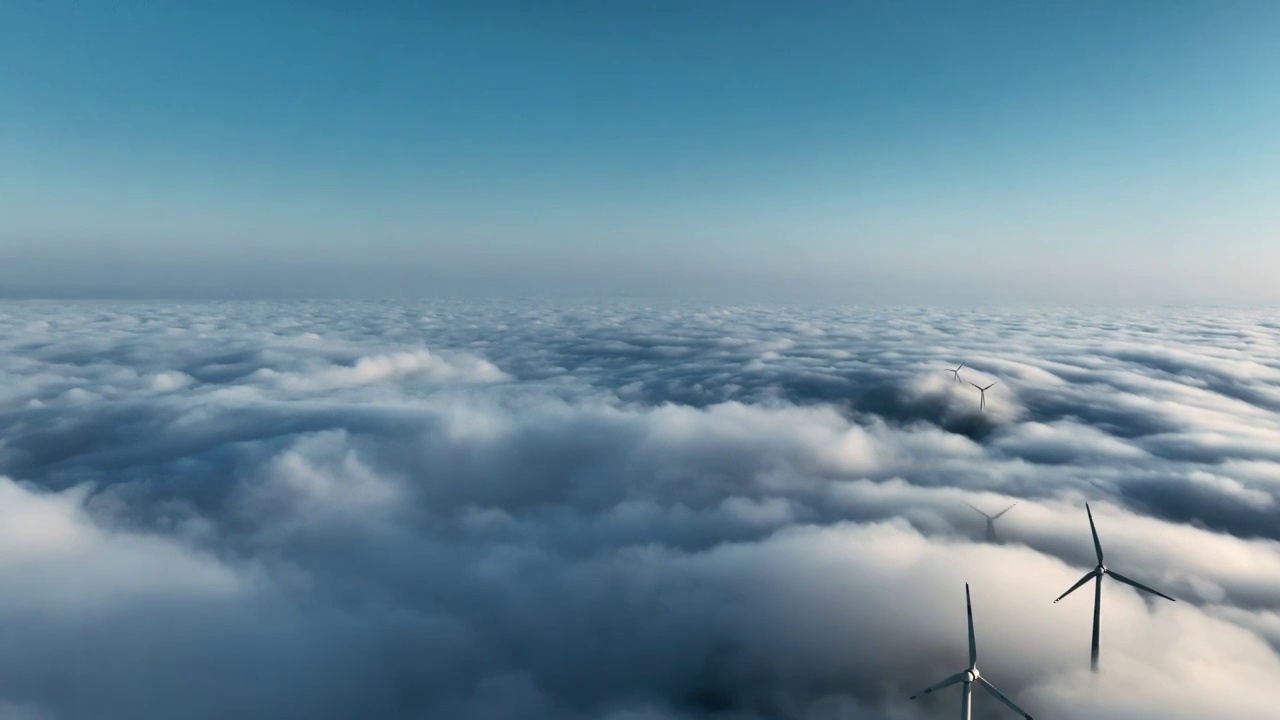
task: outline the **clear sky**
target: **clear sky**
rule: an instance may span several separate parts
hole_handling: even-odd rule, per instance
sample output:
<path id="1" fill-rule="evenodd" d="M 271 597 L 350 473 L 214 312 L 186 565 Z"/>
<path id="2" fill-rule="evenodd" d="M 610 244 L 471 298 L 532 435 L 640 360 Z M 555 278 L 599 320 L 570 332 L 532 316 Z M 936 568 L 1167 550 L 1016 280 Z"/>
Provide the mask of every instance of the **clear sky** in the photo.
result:
<path id="1" fill-rule="evenodd" d="M 1280 302 L 1280 1 L 978 2 L 463 1 L 449 2 L 7 0 L 0 13 L 0 294 L 409 295 L 564 292 L 711 295 L 745 300 L 811 294 L 862 303 L 1015 300 Z"/>

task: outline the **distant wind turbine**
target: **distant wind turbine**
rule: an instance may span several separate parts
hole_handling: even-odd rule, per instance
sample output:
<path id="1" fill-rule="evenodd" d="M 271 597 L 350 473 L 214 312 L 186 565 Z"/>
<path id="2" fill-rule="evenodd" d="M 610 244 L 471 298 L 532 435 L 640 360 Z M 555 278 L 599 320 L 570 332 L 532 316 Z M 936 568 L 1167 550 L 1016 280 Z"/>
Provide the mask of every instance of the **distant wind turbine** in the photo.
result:
<path id="1" fill-rule="evenodd" d="M 957 382 L 961 382 L 961 378 L 959 376 L 959 370 L 964 367 L 965 363 L 963 361 L 957 368 L 953 369 L 948 368 L 947 371 L 953 373 L 954 381 Z"/>
<path id="2" fill-rule="evenodd" d="M 980 411 L 985 409 L 985 392 L 998 383 L 994 382 L 984 388 L 970 381 L 971 385 L 980 390 Z"/>
<path id="3" fill-rule="evenodd" d="M 1098 669 L 1100 622 L 1100 610 L 1102 577 L 1106 575 L 1140 590 L 1174 602 L 1175 599 L 1124 576 L 1106 567 L 1103 561 L 1103 552 L 1089 507 L 1086 502 L 1086 509 L 1089 519 L 1098 564 L 1096 568 L 1088 573 L 1053 602 L 1057 603 L 1092 578 L 1095 579 L 1095 601 L 1092 631 L 1091 666 L 1095 673 Z"/>
<path id="4" fill-rule="evenodd" d="M 968 622 L 969 665 L 967 670 L 957 673 L 911 697 L 913 699 L 947 687 L 957 683 L 963 683 L 963 690 L 961 708 L 961 720 L 971 720 L 972 685 L 976 683 L 980 685 L 990 694 L 1028 720 L 1032 720 L 1032 716 L 1026 713 L 982 676 L 976 666 L 977 657 L 972 608 L 968 583 L 965 584 Z"/>
<path id="5" fill-rule="evenodd" d="M 987 514 L 983 511 L 972 505 L 966 502 L 969 507 L 983 516 L 986 520 L 986 541 L 994 543 L 999 541 L 995 532 L 995 520 L 1002 516 L 1018 504 L 1016 502 L 993 516 Z"/>

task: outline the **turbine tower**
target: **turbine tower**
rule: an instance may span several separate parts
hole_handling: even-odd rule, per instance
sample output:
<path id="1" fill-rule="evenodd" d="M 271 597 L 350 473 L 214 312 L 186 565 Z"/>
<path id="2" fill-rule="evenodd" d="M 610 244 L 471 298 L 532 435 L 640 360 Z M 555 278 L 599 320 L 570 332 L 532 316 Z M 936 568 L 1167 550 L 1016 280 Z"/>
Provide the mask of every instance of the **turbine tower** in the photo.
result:
<path id="1" fill-rule="evenodd" d="M 969 383 L 980 390 L 980 411 L 985 409 L 985 391 L 991 388 L 998 383 L 994 382 L 984 388 L 970 381 Z"/>
<path id="2" fill-rule="evenodd" d="M 1056 603 L 1061 600 L 1091 579 L 1095 579 L 1095 597 L 1092 632 L 1091 667 L 1094 672 L 1098 672 L 1100 623 L 1100 610 L 1102 578 L 1106 575 L 1140 590 L 1174 602 L 1175 599 L 1118 573 L 1104 566 L 1103 552 L 1090 509 L 1086 502 L 1086 509 L 1089 519 L 1098 564 L 1096 568 L 1088 573 L 1054 601 Z"/>
<path id="3" fill-rule="evenodd" d="M 961 378 L 959 376 L 959 370 L 964 367 L 965 363 L 963 361 L 957 368 L 953 369 L 948 368 L 947 371 L 952 373 L 954 378 L 954 382 L 961 382 Z"/>
<path id="4" fill-rule="evenodd" d="M 1002 516 L 1018 504 L 1016 502 L 993 516 L 987 514 L 973 505 L 966 502 L 969 507 L 983 516 L 986 520 L 986 541 L 994 543 L 999 542 L 998 538 L 995 531 L 995 520 Z"/>
<path id="5" fill-rule="evenodd" d="M 1032 720 L 1032 716 L 1026 713 L 982 676 L 976 666 L 977 657 L 972 608 L 968 583 L 965 584 L 968 625 L 969 666 L 967 670 L 957 673 L 911 697 L 913 699 L 957 683 L 963 683 L 961 710 L 961 720 L 971 720 L 972 685 L 976 683 L 994 697 L 1015 711 L 1027 720 Z"/>

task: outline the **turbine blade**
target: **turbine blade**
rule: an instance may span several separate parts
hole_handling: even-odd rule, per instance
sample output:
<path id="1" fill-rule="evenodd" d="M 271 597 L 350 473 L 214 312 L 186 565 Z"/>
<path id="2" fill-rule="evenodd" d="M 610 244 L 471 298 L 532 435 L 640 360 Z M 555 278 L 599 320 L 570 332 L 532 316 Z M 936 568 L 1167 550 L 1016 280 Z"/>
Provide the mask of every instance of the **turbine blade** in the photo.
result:
<path id="1" fill-rule="evenodd" d="M 1014 507 L 1018 503 L 1014 503 L 1007 508 L 995 515 L 993 519 L 997 519 L 1006 513 Z"/>
<path id="2" fill-rule="evenodd" d="M 984 388 L 982 388 L 971 381 L 968 381 L 968 383 L 978 389 L 982 390 Z"/>
<path id="3" fill-rule="evenodd" d="M 961 672 L 949 677 L 910 697 L 913 700 L 923 695 L 931 693 L 962 681 L 967 677 L 967 672 Z"/>
<path id="4" fill-rule="evenodd" d="M 962 361 L 956 370 L 962 369 L 965 365 L 965 362 Z"/>
<path id="5" fill-rule="evenodd" d="M 984 689 L 997 699 L 1028 720 L 1032 720 L 1032 716 L 1024 711 L 1011 700 L 997 689 L 995 686 L 983 677 L 979 676 L 978 681 Z"/>
<path id="6" fill-rule="evenodd" d="M 1097 571 L 1095 570 L 1089 572 L 1078 581 L 1068 590 L 1058 597 L 1054 602 L 1056 603 L 1067 596 L 1097 575 Z"/>
<path id="7" fill-rule="evenodd" d="M 968 630 L 970 668 L 976 667 L 977 654 L 976 649 L 976 643 L 969 586 L 966 582 L 966 602 L 967 608 Z"/>
<path id="8" fill-rule="evenodd" d="M 1090 523 L 1091 531 L 1096 552 L 1098 564 L 1103 566 L 1103 552 L 1090 509 L 1088 504 L 1086 502 L 1086 509 Z"/>
<path id="9" fill-rule="evenodd" d="M 1176 602 L 1174 598 L 1171 597 L 1111 570 L 1107 568 L 1106 574 L 1124 583 L 1144 591 L 1161 597 L 1171 601 Z"/>
<path id="10" fill-rule="evenodd" d="M 988 519 L 992 519 L 991 517 L 981 510 L 969 503 L 965 502 L 966 505 L 983 516 Z"/>
<path id="11" fill-rule="evenodd" d="M 991 389 L 989 388 L 994 387 L 995 384 L 999 384 L 996 382 L 994 382 L 984 388 L 981 388 L 985 391 L 987 389 Z"/>

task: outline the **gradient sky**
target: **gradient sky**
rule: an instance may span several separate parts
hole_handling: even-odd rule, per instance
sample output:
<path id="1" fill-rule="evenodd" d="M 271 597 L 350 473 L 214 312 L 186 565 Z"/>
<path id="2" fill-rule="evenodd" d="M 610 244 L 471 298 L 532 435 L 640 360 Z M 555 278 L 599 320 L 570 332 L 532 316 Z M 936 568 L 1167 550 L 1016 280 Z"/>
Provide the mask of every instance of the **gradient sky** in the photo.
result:
<path id="1" fill-rule="evenodd" d="M 253 295 L 360 296 L 517 293 L 712 295 L 742 300 L 814 296 L 861 302 L 1029 301 L 1280 302 L 1280 15 L 1277 2 L 637 2 L 218 2 L 9 0 L 0 7 L 0 288 L 7 295 Z"/>

